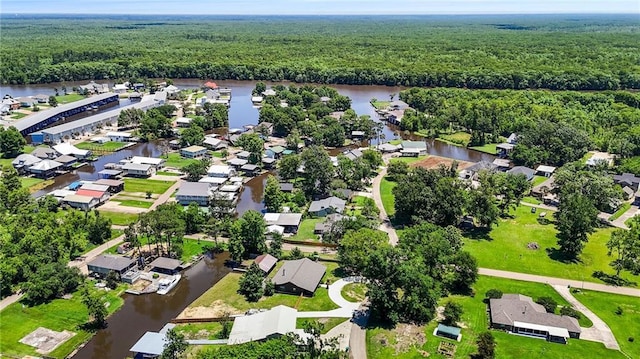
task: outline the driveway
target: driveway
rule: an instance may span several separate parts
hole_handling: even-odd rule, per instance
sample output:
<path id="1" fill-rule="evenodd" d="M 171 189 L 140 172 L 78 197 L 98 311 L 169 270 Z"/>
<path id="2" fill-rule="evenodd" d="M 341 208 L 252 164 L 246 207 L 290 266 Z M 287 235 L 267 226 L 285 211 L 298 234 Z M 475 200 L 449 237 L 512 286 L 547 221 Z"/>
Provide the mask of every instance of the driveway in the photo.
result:
<path id="1" fill-rule="evenodd" d="M 572 295 L 568 286 L 557 285 L 553 285 L 554 289 L 573 306 L 573 308 L 579 311 L 593 322 L 593 326 L 590 328 L 581 328 L 582 332 L 579 339 L 599 342 L 603 343 L 607 349 L 620 350 L 620 348 L 611 330 L 606 323 L 581 303 Z"/>
<path id="2" fill-rule="evenodd" d="M 373 198 L 376 204 L 380 211 L 379 217 L 382 222 L 378 229 L 385 232 L 388 234 L 390 244 L 396 246 L 399 240 L 395 230 L 392 225 L 383 205 L 380 190 L 380 186 L 382 178 L 386 175 L 387 171 L 387 167 L 382 167 L 379 173 L 373 180 L 372 186 Z"/>
<path id="3" fill-rule="evenodd" d="M 361 303 L 356 303 L 348 301 L 342 297 L 341 292 L 342 288 L 348 284 L 362 280 L 358 277 L 347 277 L 339 280 L 330 285 L 328 289 L 329 298 L 341 308 L 327 311 L 317 311 L 297 312 L 297 318 L 352 318 L 354 311 L 358 309 Z"/>

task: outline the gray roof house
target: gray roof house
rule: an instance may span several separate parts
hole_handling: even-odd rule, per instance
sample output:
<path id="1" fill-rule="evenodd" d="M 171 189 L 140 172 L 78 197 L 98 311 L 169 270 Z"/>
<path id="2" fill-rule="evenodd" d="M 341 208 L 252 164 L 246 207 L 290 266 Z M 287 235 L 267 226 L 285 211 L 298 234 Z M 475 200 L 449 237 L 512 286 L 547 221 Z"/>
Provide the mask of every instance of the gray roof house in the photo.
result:
<path id="1" fill-rule="evenodd" d="M 162 354 L 165 345 L 168 341 L 166 335 L 169 330 L 175 327 L 176 324 L 168 323 L 158 332 L 146 332 L 129 350 L 135 353 L 134 358 L 158 358 Z"/>
<path id="2" fill-rule="evenodd" d="M 172 274 L 178 270 L 182 263 L 182 261 L 175 259 L 164 257 L 158 257 L 152 262 L 148 265 L 153 269 L 150 270 L 162 273 Z"/>
<path id="3" fill-rule="evenodd" d="M 335 213 L 327 215 L 325 221 L 320 223 L 317 223 L 314 228 L 314 234 L 318 234 L 322 235 L 325 233 L 330 232 L 333 226 L 333 224 L 343 219 L 345 217 L 344 216 L 338 213 Z"/>
<path id="4" fill-rule="evenodd" d="M 109 272 L 114 271 L 121 275 L 123 274 L 135 266 L 135 261 L 130 258 L 121 256 L 101 255 L 86 264 L 90 273 L 95 273 L 103 276 L 108 274 Z"/>
<path id="5" fill-rule="evenodd" d="M 523 174 L 528 179 L 526 180 L 530 181 L 534 178 L 535 170 L 524 166 L 516 166 L 507 171 L 507 173 L 515 175 Z"/>
<path id="6" fill-rule="evenodd" d="M 311 202 L 310 207 L 309 205 L 308 213 L 314 216 L 323 217 L 331 213 L 341 213 L 345 211 L 346 201 L 337 197 L 333 196 L 324 199 Z"/>
<path id="7" fill-rule="evenodd" d="M 468 167 L 460 172 L 460 177 L 463 179 L 470 179 L 475 180 L 477 175 L 480 171 L 484 171 L 495 172 L 497 168 L 497 166 L 490 162 L 486 161 L 480 161 Z"/>
<path id="8" fill-rule="evenodd" d="M 198 205 L 203 206 L 208 205 L 211 195 L 210 187 L 209 183 L 199 182 L 182 182 L 180 186 L 176 195 L 176 199 L 179 203 L 183 205 L 187 205 L 193 202 L 198 203 Z"/>
<path id="9" fill-rule="evenodd" d="M 620 175 L 614 175 L 613 177 L 614 183 L 618 184 L 622 187 L 623 187 L 627 186 L 636 191 L 639 189 L 640 183 L 640 177 L 638 177 L 631 173 L 624 173 Z"/>
<path id="10" fill-rule="evenodd" d="M 21 172 L 25 171 L 32 166 L 42 161 L 42 159 L 35 156 L 31 154 L 19 154 L 12 162 L 13 167 L 17 169 L 20 173 Z"/>
<path id="11" fill-rule="evenodd" d="M 326 267 L 307 258 L 297 260 L 285 261 L 283 265 L 274 276 L 272 280 L 277 291 L 299 295 L 301 293 L 307 296 L 312 296 L 320 283 L 326 271 Z"/>
<path id="12" fill-rule="evenodd" d="M 284 232 L 289 233 L 296 233 L 302 219 L 302 213 L 265 213 L 264 218 L 267 226 L 276 225 L 284 227 Z"/>
<path id="13" fill-rule="evenodd" d="M 348 150 L 343 152 L 343 155 L 352 161 L 363 156 L 363 152 L 358 149 L 351 149 L 353 150 Z"/>
<path id="14" fill-rule="evenodd" d="M 58 155 L 56 151 L 51 148 L 47 147 L 36 147 L 31 153 L 31 155 L 35 156 L 42 159 L 53 159 Z"/>
<path id="15" fill-rule="evenodd" d="M 296 329 L 297 310 L 283 305 L 279 305 L 267 311 L 254 314 L 236 317 L 229 336 L 228 344 L 232 345 L 245 343 L 253 341 L 261 341 L 281 336 L 293 332 L 297 333 L 301 331 Z"/>
<path id="16" fill-rule="evenodd" d="M 563 316 L 547 313 L 543 306 L 534 302 L 531 297 L 517 294 L 504 294 L 500 299 L 490 299 L 489 305 L 490 315 L 491 327 L 498 329 L 504 329 L 517 334 L 543 338 L 549 341 L 566 344 L 569 338 L 580 338 L 581 329 L 576 319 L 568 316 Z"/>

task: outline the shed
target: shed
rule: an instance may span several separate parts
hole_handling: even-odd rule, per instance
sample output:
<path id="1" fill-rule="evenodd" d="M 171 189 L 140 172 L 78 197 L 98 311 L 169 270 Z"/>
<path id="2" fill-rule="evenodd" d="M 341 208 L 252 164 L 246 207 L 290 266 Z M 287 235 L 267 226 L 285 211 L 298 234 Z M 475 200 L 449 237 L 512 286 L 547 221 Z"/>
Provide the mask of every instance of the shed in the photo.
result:
<path id="1" fill-rule="evenodd" d="M 159 257 L 150 263 L 151 270 L 157 272 L 168 274 L 174 274 L 182 264 L 180 260 L 164 257 Z"/>
<path id="2" fill-rule="evenodd" d="M 287 192 L 289 193 L 293 191 L 294 187 L 293 183 L 280 183 L 280 190 L 283 192 Z"/>
<path id="3" fill-rule="evenodd" d="M 536 170 L 537 173 L 546 177 L 550 177 L 554 172 L 556 169 L 556 167 L 544 165 L 541 165 L 537 167 Z"/>
<path id="4" fill-rule="evenodd" d="M 100 178 L 105 179 L 111 179 L 122 174 L 123 171 L 119 170 L 111 169 L 105 169 L 98 172 Z"/>
<path id="5" fill-rule="evenodd" d="M 326 267 L 307 258 L 297 260 L 285 261 L 283 265 L 274 276 L 272 280 L 275 285 L 277 291 L 299 295 L 301 293 L 307 296 L 313 296 L 314 292 L 321 281 L 326 271 Z"/>
<path id="6" fill-rule="evenodd" d="M 113 271 L 121 275 L 123 274 L 135 266 L 135 261 L 130 258 L 122 256 L 104 255 L 99 255 L 94 259 L 86 264 L 90 273 L 95 273 L 101 276 L 106 276 L 109 272 Z"/>
<path id="7" fill-rule="evenodd" d="M 273 256 L 269 254 L 262 254 L 255 259 L 255 262 L 262 271 L 266 274 L 268 274 L 275 266 L 278 260 L 278 259 Z"/>
<path id="8" fill-rule="evenodd" d="M 461 335 L 461 328 L 449 326 L 441 324 L 438 324 L 438 325 L 434 333 L 434 335 L 439 336 L 458 341 L 460 341 L 462 336 Z"/>

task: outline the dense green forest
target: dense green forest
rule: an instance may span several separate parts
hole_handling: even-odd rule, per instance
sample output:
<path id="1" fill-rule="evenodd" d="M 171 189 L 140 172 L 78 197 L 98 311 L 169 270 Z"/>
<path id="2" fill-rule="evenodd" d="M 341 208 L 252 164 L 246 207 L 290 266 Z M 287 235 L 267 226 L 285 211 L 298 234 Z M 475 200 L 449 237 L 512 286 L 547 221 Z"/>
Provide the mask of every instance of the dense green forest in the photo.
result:
<path id="1" fill-rule="evenodd" d="M 226 17 L 106 16 L 35 16 L 3 17 L 0 26 L 2 41 L 0 45 L 0 82 L 7 84 L 38 83 L 92 79 L 200 78 L 310 82 L 319 83 L 402 85 L 407 86 L 516 89 L 531 88 L 593 90 L 640 88 L 640 30 L 634 15 L 495 16 L 335 17 Z"/>

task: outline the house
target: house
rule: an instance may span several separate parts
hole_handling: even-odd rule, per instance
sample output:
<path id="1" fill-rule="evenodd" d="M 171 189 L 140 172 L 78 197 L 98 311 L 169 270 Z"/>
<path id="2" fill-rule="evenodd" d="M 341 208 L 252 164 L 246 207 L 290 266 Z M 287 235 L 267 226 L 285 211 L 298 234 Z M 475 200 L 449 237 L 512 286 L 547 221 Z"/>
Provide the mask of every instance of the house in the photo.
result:
<path id="1" fill-rule="evenodd" d="M 216 138 L 208 136 L 206 136 L 203 142 L 203 145 L 208 148 L 215 151 L 216 150 L 221 150 L 219 149 L 227 148 L 227 144 L 221 139 Z"/>
<path id="2" fill-rule="evenodd" d="M 483 171 L 494 172 L 496 171 L 496 167 L 493 163 L 486 161 L 480 161 L 460 171 L 459 174 L 460 178 L 465 179 L 476 180 L 479 172 Z"/>
<path id="3" fill-rule="evenodd" d="M 58 156 L 58 155 L 55 150 L 52 149 L 48 147 L 36 147 L 31 153 L 31 155 L 35 156 L 41 159 L 53 159 Z"/>
<path id="4" fill-rule="evenodd" d="M 275 266 L 278 260 L 278 259 L 269 254 L 263 254 L 257 257 L 256 258 L 254 262 L 258 265 L 258 266 L 265 274 L 269 274 L 269 273 Z"/>
<path id="5" fill-rule="evenodd" d="M 169 85 L 162 90 L 167 93 L 167 97 L 170 99 L 174 99 L 177 98 L 178 93 L 179 95 L 180 90 L 179 88 L 173 85 Z"/>
<path id="6" fill-rule="evenodd" d="M 89 93 L 94 94 L 100 94 L 105 93 L 109 91 L 109 87 L 108 84 L 99 84 L 93 81 L 92 81 L 86 85 L 83 85 L 79 86 L 80 89 Z"/>
<path id="7" fill-rule="evenodd" d="M 259 134 L 264 134 L 270 137 L 273 133 L 273 123 L 267 122 L 260 122 L 254 129 L 255 132 Z"/>
<path id="8" fill-rule="evenodd" d="M 437 328 L 434 331 L 434 335 L 437 336 L 443 337 L 454 340 L 460 342 L 462 337 L 461 332 L 461 328 L 443 325 L 444 324 L 438 324 Z"/>
<path id="9" fill-rule="evenodd" d="M 177 127 L 184 128 L 190 127 L 192 120 L 191 118 L 183 117 L 178 117 L 175 122 L 176 122 Z"/>
<path id="10" fill-rule="evenodd" d="M 98 172 L 98 173 L 101 179 L 111 179 L 115 178 L 120 175 L 124 172 L 122 170 L 110 169 L 105 169 Z"/>
<path id="11" fill-rule="evenodd" d="M 343 213 L 346 205 L 346 201 L 337 197 L 333 196 L 324 199 L 311 202 L 308 211 L 309 214 L 318 217 L 323 217 L 329 214 L 334 213 Z"/>
<path id="12" fill-rule="evenodd" d="M 129 87 L 125 84 L 115 84 L 112 90 L 116 93 L 118 94 L 122 94 L 127 92 L 128 88 Z"/>
<path id="13" fill-rule="evenodd" d="M 314 228 L 314 234 L 323 235 L 326 233 L 330 232 L 333 227 L 334 223 L 338 222 L 344 218 L 344 216 L 338 213 L 334 213 L 327 215 L 325 221 L 320 223 L 317 223 Z"/>
<path id="14" fill-rule="evenodd" d="M 363 131 L 352 131 L 351 134 L 351 139 L 357 140 L 361 140 L 364 139 L 365 135 L 365 132 Z"/>
<path id="15" fill-rule="evenodd" d="M 236 154 L 236 158 L 248 160 L 248 159 L 250 156 L 251 155 L 250 152 L 246 151 L 241 151 Z"/>
<path id="16" fill-rule="evenodd" d="M 96 198 L 88 196 L 84 196 L 75 194 L 71 195 L 68 195 L 63 198 L 61 202 L 73 208 L 80 209 L 86 211 L 91 210 L 99 204 L 99 200 Z"/>
<path id="17" fill-rule="evenodd" d="M 210 184 L 201 182 L 182 182 L 180 186 L 176 195 L 176 200 L 182 205 L 188 205 L 193 202 L 197 203 L 200 206 L 208 206 L 211 196 Z"/>
<path id="18" fill-rule="evenodd" d="M 511 161 L 507 159 L 499 158 L 498 158 L 493 161 L 493 165 L 495 165 L 497 170 L 502 171 L 506 171 L 510 168 L 511 164 Z"/>
<path id="19" fill-rule="evenodd" d="M 134 101 L 141 101 L 143 96 L 143 94 L 139 92 L 132 92 L 128 94 L 128 99 L 133 102 Z"/>
<path id="20" fill-rule="evenodd" d="M 231 166 L 225 165 L 213 165 L 208 168 L 207 175 L 210 177 L 216 177 L 227 178 L 231 177 L 235 175 L 235 171 Z"/>
<path id="21" fill-rule="evenodd" d="M 216 177 L 212 177 L 206 176 L 197 181 L 200 183 L 205 183 L 209 184 L 210 187 L 214 188 L 219 186 L 227 182 L 228 178 Z"/>
<path id="22" fill-rule="evenodd" d="M 270 158 L 277 159 L 281 158 L 286 148 L 282 147 L 284 146 L 275 146 L 268 148 L 265 152 L 266 156 Z"/>
<path id="23" fill-rule="evenodd" d="M 239 192 L 242 187 L 242 185 L 240 184 L 227 184 L 221 186 L 218 191 L 221 192 L 235 193 Z"/>
<path id="24" fill-rule="evenodd" d="M 76 195 L 81 196 L 95 198 L 98 202 L 96 205 L 106 202 L 109 198 L 110 194 L 107 190 L 103 191 L 87 189 L 83 188 L 85 187 L 83 184 L 82 188 L 81 188 L 76 191 Z"/>
<path id="25" fill-rule="evenodd" d="M 233 326 L 229 335 L 228 344 L 233 345 L 241 344 L 253 341 L 262 341 L 279 337 L 291 333 L 297 334 L 303 338 L 307 337 L 305 333 L 300 329 L 296 329 L 297 310 L 283 305 L 279 305 L 269 310 L 249 315 L 237 316 L 234 320 Z"/>
<path id="26" fill-rule="evenodd" d="M 326 271 L 326 267 L 307 258 L 296 260 L 285 261 L 283 265 L 274 276 L 272 280 L 275 286 L 276 291 L 298 295 L 302 294 L 306 296 L 312 296 L 320 283 Z"/>
<path id="27" fill-rule="evenodd" d="M 15 100 L 18 101 L 21 107 L 30 107 L 37 103 L 37 100 L 34 99 L 30 97 L 20 97 Z"/>
<path id="28" fill-rule="evenodd" d="M 108 179 L 100 179 L 94 182 L 96 185 L 100 185 L 107 186 L 110 193 L 118 193 L 124 190 L 124 181 L 120 180 Z"/>
<path id="29" fill-rule="evenodd" d="M 57 170 L 62 169 L 63 164 L 59 162 L 52 160 L 42 160 L 30 166 L 27 170 L 29 172 L 40 178 L 47 178 L 53 176 Z"/>
<path id="30" fill-rule="evenodd" d="M 401 100 L 396 100 L 391 102 L 390 101 L 389 108 L 392 110 L 405 110 L 409 108 L 409 105 L 405 102 Z"/>
<path id="31" fill-rule="evenodd" d="M 511 133 L 507 139 L 507 143 L 510 144 L 514 145 L 517 144 L 518 138 L 519 136 L 515 133 Z"/>
<path id="32" fill-rule="evenodd" d="M 261 160 L 262 163 L 264 168 L 271 169 L 273 168 L 276 162 L 276 159 L 267 157 L 263 157 Z"/>
<path id="33" fill-rule="evenodd" d="M 169 330 L 174 328 L 176 324 L 168 323 L 158 332 L 146 332 L 129 350 L 134 353 L 133 357 L 137 359 L 143 358 L 147 359 L 157 358 L 161 356 L 165 346 L 168 341 L 166 337 Z"/>
<path id="34" fill-rule="evenodd" d="M 146 87 L 144 83 L 134 83 L 132 86 L 133 89 L 137 91 L 139 91 L 146 88 L 144 87 Z"/>
<path id="35" fill-rule="evenodd" d="M 358 149 L 350 149 L 352 150 L 347 150 L 342 153 L 344 156 L 353 161 L 354 160 L 363 156 L 363 152 Z"/>
<path id="36" fill-rule="evenodd" d="M 92 273 L 101 277 L 106 277 L 111 271 L 115 272 L 119 275 L 122 275 L 131 269 L 135 266 L 135 261 L 130 258 L 122 256 L 106 255 L 99 255 L 94 259 L 87 263 L 89 273 Z"/>
<path id="37" fill-rule="evenodd" d="M 130 162 L 123 165 L 122 168 L 126 176 L 137 177 L 148 177 L 152 175 L 155 171 L 153 166 L 149 164 L 144 164 L 132 163 Z"/>
<path id="38" fill-rule="evenodd" d="M 515 145 L 510 143 L 502 143 L 497 145 L 496 146 L 496 154 L 501 157 L 505 157 L 506 156 L 511 152 L 512 152 L 515 147 Z"/>
<path id="39" fill-rule="evenodd" d="M 109 132 L 105 135 L 110 141 L 121 142 L 130 142 L 133 137 L 132 133 L 126 132 L 120 132 L 117 131 L 113 132 Z"/>
<path id="40" fill-rule="evenodd" d="M 2 100 L 2 104 L 3 106 L 7 106 L 10 111 L 17 110 L 21 107 L 20 102 L 12 98 L 6 98 Z"/>
<path id="41" fill-rule="evenodd" d="M 532 169 L 524 166 L 516 166 L 507 171 L 507 173 L 514 175 L 520 175 L 520 174 L 524 175 L 527 179 L 527 181 L 531 181 L 534 178 L 535 170 Z"/>
<path id="42" fill-rule="evenodd" d="M 77 160 L 75 157 L 67 155 L 62 155 L 60 156 L 55 158 L 55 161 L 61 163 L 63 169 L 70 169 L 76 162 L 77 164 Z"/>
<path id="43" fill-rule="evenodd" d="M 614 155 L 610 154 L 611 153 L 600 152 L 596 152 L 592 154 L 592 155 L 588 160 L 587 158 L 586 164 L 587 166 L 594 167 L 598 165 L 605 164 L 607 168 L 613 166 L 614 162 Z"/>
<path id="44" fill-rule="evenodd" d="M 400 145 L 401 146 L 401 150 L 410 150 L 415 152 L 415 150 L 419 150 L 418 154 L 421 155 L 426 155 L 427 153 L 427 146 L 426 142 L 422 141 L 402 141 Z"/>
<path id="45" fill-rule="evenodd" d="M 414 148 L 408 148 L 406 149 L 401 149 L 400 152 L 402 157 L 419 157 L 420 153 L 421 153 L 420 149 Z"/>
<path id="46" fill-rule="evenodd" d="M 534 196 L 539 198 L 541 199 L 546 196 L 555 189 L 555 177 L 550 178 L 544 182 L 532 188 L 531 192 Z"/>
<path id="47" fill-rule="evenodd" d="M 109 188 L 109 186 L 101 184 L 98 184 L 94 182 L 83 182 L 79 189 L 89 190 L 92 191 L 107 192 Z"/>
<path id="48" fill-rule="evenodd" d="M 618 184 L 622 187 L 628 187 L 634 190 L 634 191 L 638 191 L 638 190 L 640 186 L 640 177 L 638 177 L 631 173 L 624 173 L 620 175 L 614 175 L 613 178 L 614 183 Z"/>
<path id="49" fill-rule="evenodd" d="M 180 149 L 180 154 L 182 157 L 189 158 L 199 158 L 205 156 L 208 152 L 207 148 L 200 146 L 195 145 Z"/>
<path id="50" fill-rule="evenodd" d="M 163 168 L 166 161 L 165 159 L 160 158 L 148 157 L 138 156 L 134 156 L 129 160 L 131 163 L 140 164 L 146 164 L 150 165 L 156 170 Z"/>
<path id="51" fill-rule="evenodd" d="M 544 165 L 539 165 L 536 169 L 536 173 L 543 176 L 548 177 L 549 177 L 553 174 L 556 169 L 556 167 Z"/>
<path id="52" fill-rule="evenodd" d="M 389 143 L 385 143 L 377 146 L 377 148 L 380 152 L 385 153 L 392 153 L 396 152 L 400 150 L 400 147 L 397 145 L 393 145 Z"/>
<path id="53" fill-rule="evenodd" d="M 265 96 L 275 96 L 277 94 L 276 91 L 270 88 L 262 92 L 262 95 Z"/>
<path id="54" fill-rule="evenodd" d="M 294 187 L 293 183 L 280 183 L 280 189 L 282 192 L 289 193 L 293 192 Z"/>
<path id="55" fill-rule="evenodd" d="M 76 147 L 70 143 L 66 142 L 62 143 L 52 146 L 54 150 L 61 155 L 70 155 L 75 157 L 79 159 L 85 159 L 91 155 L 91 151 L 87 150 L 83 150 Z"/>
<path id="56" fill-rule="evenodd" d="M 12 162 L 12 166 L 21 174 L 26 173 L 30 167 L 42 161 L 42 159 L 35 156 L 31 154 L 19 154 Z"/>
<path id="57" fill-rule="evenodd" d="M 154 101 L 162 105 L 166 103 L 168 95 L 169 94 L 165 91 L 159 91 L 155 93 L 154 97 Z"/>
<path id="58" fill-rule="evenodd" d="M 581 329 L 576 319 L 568 316 L 563 316 L 547 313 L 543 306 L 534 302 L 531 297 L 517 294 L 504 294 L 500 299 L 490 299 L 489 303 L 490 321 L 490 327 L 497 329 L 502 329 L 510 332 L 516 334 L 540 338 L 553 342 L 566 344 L 569 338 L 580 339 Z"/>
<path id="59" fill-rule="evenodd" d="M 176 273 L 181 266 L 182 261 L 175 259 L 164 257 L 159 257 L 152 261 L 149 265 L 152 271 L 164 274 L 172 275 Z"/>
<path id="60" fill-rule="evenodd" d="M 248 163 L 242 166 L 241 166 L 240 170 L 249 176 L 254 176 L 260 171 L 260 167 L 258 165 L 252 164 L 248 164 Z"/>
<path id="61" fill-rule="evenodd" d="M 289 233 L 297 233 L 300 223 L 302 219 L 302 214 L 298 213 L 265 213 L 264 218 L 267 225 L 278 225 L 284 227 L 284 232 Z"/>

